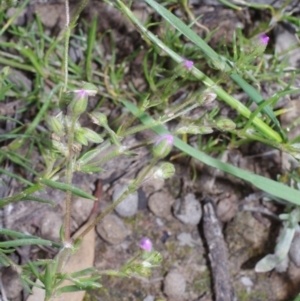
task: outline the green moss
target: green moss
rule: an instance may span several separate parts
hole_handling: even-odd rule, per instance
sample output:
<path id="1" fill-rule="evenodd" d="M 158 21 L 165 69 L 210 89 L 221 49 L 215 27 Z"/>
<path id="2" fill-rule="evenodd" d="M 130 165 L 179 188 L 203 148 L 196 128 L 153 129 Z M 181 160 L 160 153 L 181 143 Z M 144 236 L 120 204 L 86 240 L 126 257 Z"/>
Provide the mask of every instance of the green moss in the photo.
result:
<path id="1" fill-rule="evenodd" d="M 205 270 L 205 271 L 194 276 L 194 279 L 192 283 L 192 290 L 198 293 L 199 294 L 209 291 L 210 293 L 211 289 L 211 278 L 209 270 Z"/>
<path id="2" fill-rule="evenodd" d="M 248 293 L 246 289 L 241 289 L 237 291 L 236 290 L 237 299 L 241 301 L 249 301 L 253 300 L 258 301 L 264 301 L 268 300 L 268 298 L 267 294 L 263 292 L 255 291 Z"/>

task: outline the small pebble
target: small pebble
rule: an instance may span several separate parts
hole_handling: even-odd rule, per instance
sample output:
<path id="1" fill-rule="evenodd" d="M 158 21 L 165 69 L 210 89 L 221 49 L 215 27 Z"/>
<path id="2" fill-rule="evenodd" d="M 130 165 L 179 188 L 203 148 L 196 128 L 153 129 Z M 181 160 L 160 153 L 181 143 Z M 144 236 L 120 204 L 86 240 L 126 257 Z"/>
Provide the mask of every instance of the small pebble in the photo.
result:
<path id="1" fill-rule="evenodd" d="M 156 224 L 160 227 L 163 227 L 165 224 L 162 219 L 158 218 L 155 219 Z"/>
<path id="2" fill-rule="evenodd" d="M 83 224 L 88 218 L 90 215 L 94 205 L 94 202 L 90 200 L 78 197 L 79 198 L 74 198 L 71 205 L 72 207 L 71 211 L 72 215 L 72 219 L 75 220 L 76 224 L 79 225 Z"/>
<path id="3" fill-rule="evenodd" d="M 174 204 L 174 213 L 175 217 L 181 221 L 182 223 L 192 225 L 198 225 L 202 216 L 202 211 L 200 203 L 195 197 L 195 195 L 191 193 L 190 193 L 186 195 L 184 200 L 177 199 Z"/>
<path id="4" fill-rule="evenodd" d="M 252 280 L 248 277 L 247 276 L 243 276 L 240 278 L 240 282 L 246 287 L 252 287 L 254 284 Z"/>
<path id="5" fill-rule="evenodd" d="M 144 301 L 154 301 L 155 299 L 155 297 L 151 295 L 147 295 L 143 300 Z"/>
<path id="6" fill-rule="evenodd" d="M 300 251 L 299 253 L 300 247 L 300 232 L 297 231 L 294 236 L 289 252 L 289 256 L 290 258 L 294 263 L 297 267 L 300 267 Z"/>
<path id="7" fill-rule="evenodd" d="M 171 215 L 171 207 L 173 199 L 172 197 L 168 192 L 164 191 L 160 191 L 151 195 L 148 201 L 148 204 L 149 208 L 154 215 L 158 217 L 165 218 Z"/>
<path id="8" fill-rule="evenodd" d="M 247 276 L 243 276 L 240 278 L 240 282 L 244 285 L 246 289 L 248 294 L 251 292 L 251 288 L 252 288 L 254 284 L 252 280 L 248 277 Z"/>
<path id="9" fill-rule="evenodd" d="M 124 241 L 128 234 L 128 232 L 124 224 L 121 219 L 114 215 L 108 215 L 103 218 L 103 219 L 100 224 L 97 225 L 96 229 L 98 234 L 107 242 L 113 245 L 116 245 L 121 243 Z"/>
<path id="10" fill-rule="evenodd" d="M 54 241 L 59 241 L 60 239 L 59 233 L 63 222 L 62 218 L 59 213 L 58 213 L 50 211 L 45 213 L 41 219 L 40 224 L 40 228 L 41 236 L 42 238 Z"/>
<path id="11" fill-rule="evenodd" d="M 156 179 L 158 178 L 153 177 L 153 175 L 158 168 L 159 167 L 153 167 L 149 173 L 149 178 L 144 182 L 142 186 L 147 196 L 162 189 L 163 189 L 164 185 L 165 185 L 165 181 L 161 179 Z M 147 165 L 145 168 L 140 171 L 139 175 L 143 172 L 149 167 Z"/>
<path id="12" fill-rule="evenodd" d="M 120 204 L 119 203 L 115 209 L 119 216 L 124 217 L 131 217 L 135 215 L 138 209 L 138 195 L 137 191 L 126 197 Z M 120 196 L 128 189 L 128 186 L 124 184 L 119 184 L 115 185 L 112 198 L 113 198 L 113 202 L 117 201 Z"/>
<path id="13" fill-rule="evenodd" d="M 193 247 L 197 245 L 201 246 L 202 244 L 201 240 L 199 239 L 193 239 L 191 233 L 181 232 L 183 233 L 178 234 L 177 237 L 176 237 L 179 242 L 180 247 L 181 246 L 185 246 L 186 245 L 190 247 Z"/>
<path id="14" fill-rule="evenodd" d="M 164 292 L 170 299 L 174 298 L 183 300 L 182 299 L 182 297 L 185 291 L 186 287 L 186 282 L 182 274 L 176 270 L 171 270 L 167 275 L 164 280 Z"/>

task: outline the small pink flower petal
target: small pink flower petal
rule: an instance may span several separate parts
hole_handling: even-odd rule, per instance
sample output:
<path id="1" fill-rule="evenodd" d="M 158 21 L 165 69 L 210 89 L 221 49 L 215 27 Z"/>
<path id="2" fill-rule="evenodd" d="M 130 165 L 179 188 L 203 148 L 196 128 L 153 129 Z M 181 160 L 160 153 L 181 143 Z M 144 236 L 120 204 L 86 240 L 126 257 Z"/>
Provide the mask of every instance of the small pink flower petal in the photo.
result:
<path id="1" fill-rule="evenodd" d="M 160 136 L 155 143 L 155 145 L 158 145 L 160 142 L 165 141 L 171 146 L 173 145 L 174 141 L 174 137 L 172 135 L 168 134 L 164 134 Z"/>
<path id="2" fill-rule="evenodd" d="M 184 66 L 189 70 L 191 70 L 194 64 L 194 62 L 190 60 L 184 60 Z"/>
<path id="3" fill-rule="evenodd" d="M 259 37 L 260 37 L 260 41 L 263 45 L 267 45 L 269 41 L 270 38 L 264 33 L 261 33 Z"/>
<path id="4" fill-rule="evenodd" d="M 143 238 L 142 238 L 139 244 L 139 245 L 144 251 L 151 252 L 152 248 L 152 242 L 149 238 L 145 237 Z"/>

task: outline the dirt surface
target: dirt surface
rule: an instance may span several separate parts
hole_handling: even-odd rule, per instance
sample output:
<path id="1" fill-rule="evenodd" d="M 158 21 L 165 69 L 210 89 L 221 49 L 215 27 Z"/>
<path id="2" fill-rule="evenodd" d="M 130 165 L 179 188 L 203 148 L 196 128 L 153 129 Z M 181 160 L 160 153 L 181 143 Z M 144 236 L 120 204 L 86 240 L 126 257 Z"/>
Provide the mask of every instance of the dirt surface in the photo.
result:
<path id="1" fill-rule="evenodd" d="M 288 300 L 299 293 L 300 269 L 292 260 L 283 272 L 255 273 L 254 269 L 255 263 L 265 255 L 273 251 L 281 225 L 273 216 L 283 211 L 283 207 L 271 202 L 264 201 L 265 194 L 239 180 L 207 167 L 193 160 L 178 156 L 173 162 L 176 167 L 176 175 L 171 179 L 164 182 L 156 180 L 146 181 L 138 191 L 138 211 L 131 217 L 123 217 L 114 213 L 96 228 L 95 267 L 100 270 L 107 269 L 117 269 L 139 250 L 138 243 L 141 237 L 147 236 L 153 240 L 154 248 L 163 255 L 162 265 L 154 269 L 152 275 L 148 280 L 139 277 L 121 278 L 104 276 L 102 280 L 103 288 L 88 293 L 85 300 L 130 301 L 140 300 L 153 301 L 160 297 L 170 301 L 183 300 L 207 301 L 214 300 L 251 300 L 255 301 L 266 300 L 271 301 Z M 59 241 L 58 230 L 61 224 L 64 211 L 61 201 L 64 194 L 58 190 L 48 189 L 35 195 L 50 199 L 56 204 L 54 208 L 36 202 L 16 203 L 5 208 L 2 213 L 2 225 L 8 228 L 40 236 L 44 238 Z M 96 180 L 102 183 L 99 211 L 103 211 L 111 203 L 117 185 L 125 185 L 148 163 L 150 156 L 147 148 L 137 150 L 139 156 L 132 158 L 122 157 L 109 163 L 106 167 L 107 172 L 93 175 L 75 175 L 73 183 L 87 192 L 94 193 Z M 120 61 L 144 43 L 135 29 L 119 12 L 101 2 L 92 1 L 81 16 L 89 22 L 95 14 L 101 15 L 97 29 L 100 33 L 111 28 L 115 39 L 117 60 Z M 274 179 L 288 168 L 288 159 L 282 154 L 259 143 L 254 143 L 237 150 L 229 150 L 224 153 L 222 160 L 264 176 Z M 237 26 L 251 26 L 252 11 L 245 9 L 241 14 L 220 6 L 211 6 L 211 2 L 206 1 L 205 5 L 194 4 L 193 11 L 195 16 L 203 14 L 202 25 L 212 30 L 219 26 L 211 42 L 213 46 L 222 36 L 230 39 Z M 43 24 L 51 34 L 57 34 L 62 30 L 65 21 L 63 4 L 58 2 L 52 3 L 32 3 L 23 16 L 15 21 L 19 24 L 30 22 L 35 12 L 39 15 Z M 2 269 L 2 285 L 10 301 L 25 301 L 17 275 L 12 269 Z M 89 217 L 93 203 L 83 199 L 73 198 L 72 232 L 75 232 Z M 135 87 L 142 91 L 146 86 L 146 82 L 142 75 L 141 67 L 144 51 L 130 63 L 130 71 L 126 78 L 134 83 Z M 45 258 L 54 256 L 54 249 L 21 248 L 12 258 L 19 262 L 37 259 L 39 255 Z M 133 7 L 136 15 L 142 20 L 146 20 L 153 12 L 142 2 L 136 2 Z M 12 102 L 2 105 L 0 109 L 8 115 L 13 115 L 14 111 Z M 3 188 L 1 192 L 4 196 L 18 190 L 17 184 L 12 180 L 9 192 Z M 111 46 L 108 40 L 104 39 L 101 46 L 108 56 L 111 51 Z M 130 145 L 138 144 L 142 137 L 136 136 L 123 143 Z M 189 211 L 199 213 L 199 223 L 196 216 L 185 218 Z M 42 160 L 36 151 L 37 168 Z M 206 32 L 200 28 L 194 29 L 203 36 Z M 176 287 L 171 287 L 167 280 L 168 276 L 173 285 L 177 281 Z M 110 107 L 106 109 L 113 115 L 113 111 Z M 172 156 L 178 155 L 174 149 Z M 300 3 L 293 1 L 292 5 Z M 179 8 L 175 13 L 180 14 Z"/>

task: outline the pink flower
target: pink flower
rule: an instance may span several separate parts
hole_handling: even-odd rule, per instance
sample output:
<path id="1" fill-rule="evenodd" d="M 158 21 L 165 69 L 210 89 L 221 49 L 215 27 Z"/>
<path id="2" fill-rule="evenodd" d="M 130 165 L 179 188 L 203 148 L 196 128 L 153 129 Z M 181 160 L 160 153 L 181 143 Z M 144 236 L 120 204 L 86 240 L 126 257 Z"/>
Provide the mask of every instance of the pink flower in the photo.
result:
<path id="1" fill-rule="evenodd" d="M 142 238 L 139 244 L 139 245 L 144 251 L 151 252 L 152 248 L 152 242 L 149 238 L 145 237 L 143 238 Z"/>
<path id="2" fill-rule="evenodd" d="M 189 70 L 191 70 L 194 64 L 194 62 L 186 59 L 184 61 L 184 66 Z"/>
<path id="3" fill-rule="evenodd" d="M 269 41 L 269 37 L 264 33 L 262 33 L 259 35 L 260 41 L 263 45 L 267 45 Z"/>
<path id="4" fill-rule="evenodd" d="M 157 145 L 163 141 L 170 146 L 173 146 L 174 141 L 174 137 L 170 134 L 164 134 L 160 136 L 155 143 L 155 145 Z"/>

